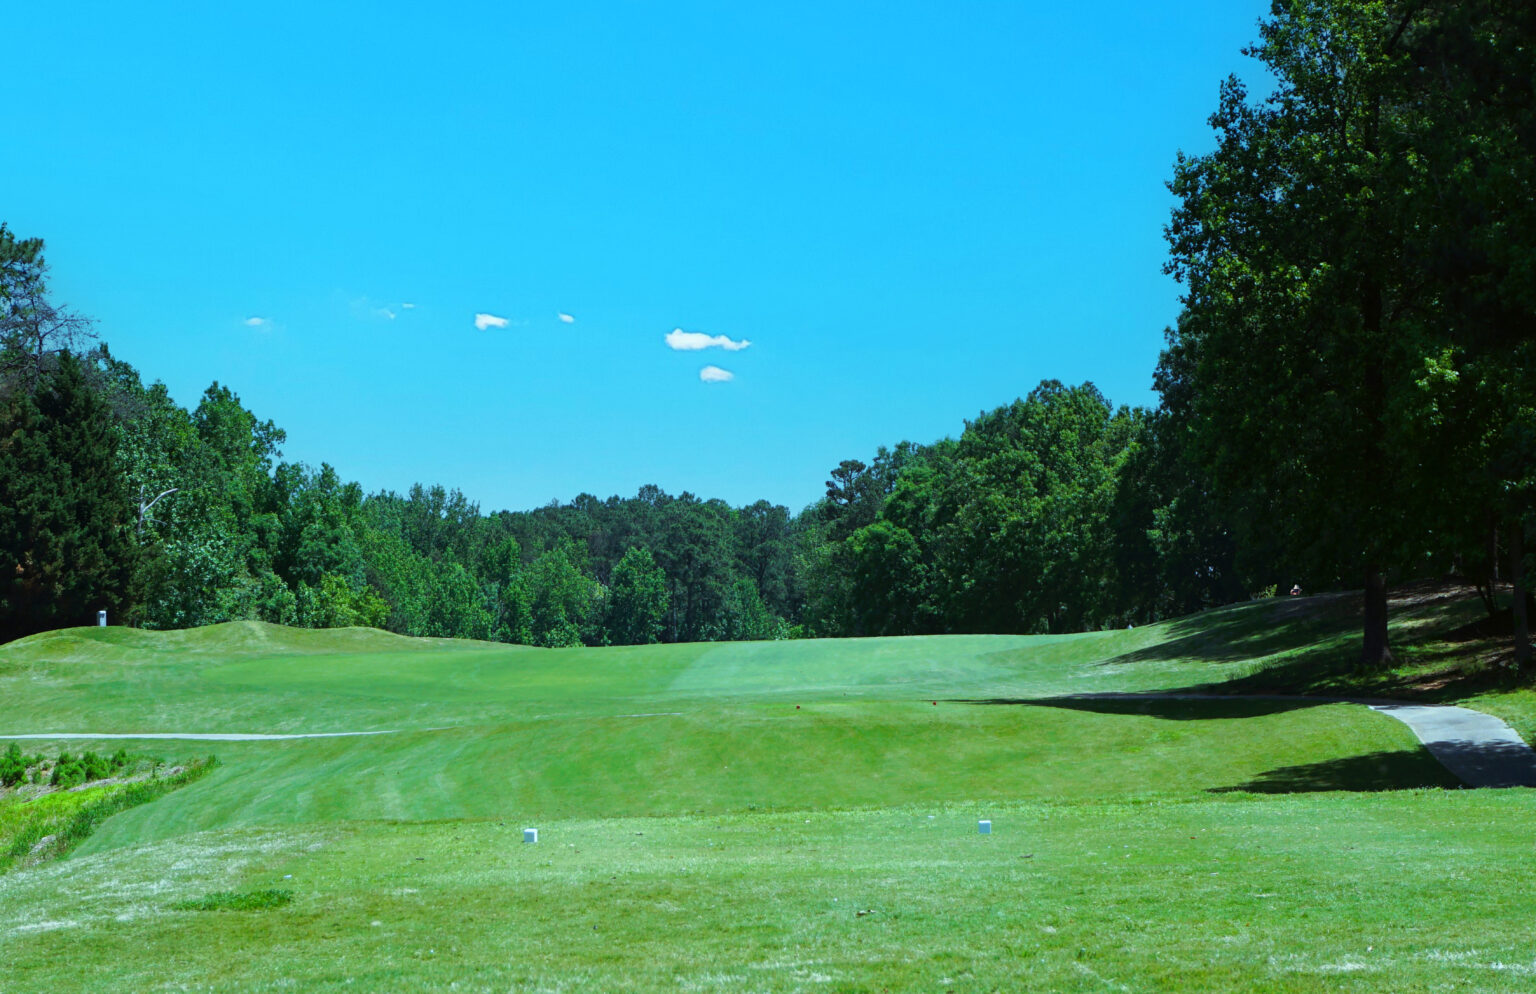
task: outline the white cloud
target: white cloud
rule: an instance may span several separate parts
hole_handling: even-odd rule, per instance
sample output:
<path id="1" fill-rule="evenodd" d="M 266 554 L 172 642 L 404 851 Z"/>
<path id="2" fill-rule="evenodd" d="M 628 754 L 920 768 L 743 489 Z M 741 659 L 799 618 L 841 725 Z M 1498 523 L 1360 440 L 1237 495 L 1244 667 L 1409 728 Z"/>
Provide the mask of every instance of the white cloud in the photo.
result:
<path id="1" fill-rule="evenodd" d="M 728 382 L 734 379 L 734 373 L 714 365 L 707 365 L 700 370 L 699 375 L 700 381 L 708 383 Z"/>
<path id="2" fill-rule="evenodd" d="M 733 340 L 724 335 L 711 336 L 697 332 L 686 332 L 679 328 L 665 335 L 666 344 L 675 351 L 694 351 L 717 347 L 730 351 L 739 351 L 752 345 L 749 340 Z"/>
<path id="3" fill-rule="evenodd" d="M 388 320 L 394 320 L 397 316 L 394 311 L 386 307 L 376 309 L 375 314 Z"/>
<path id="4" fill-rule="evenodd" d="M 571 324 L 575 322 L 574 316 L 561 312 L 556 315 L 561 323 Z"/>
<path id="5" fill-rule="evenodd" d="M 270 325 L 270 320 L 266 318 L 253 316 L 246 319 L 243 323 L 247 326 L 253 328 L 258 328 L 265 327 Z"/>
<path id="6" fill-rule="evenodd" d="M 411 302 L 405 302 L 401 304 L 402 309 L 415 309 L 416 305 Z"/>
<path id="7" fill-rule="evenodd" d="M 505 328 L 510 324 L 509 319 L 486 313 L 476 313 L 474 320 L 476 328 L 483 331 L 489 328 Z"/>

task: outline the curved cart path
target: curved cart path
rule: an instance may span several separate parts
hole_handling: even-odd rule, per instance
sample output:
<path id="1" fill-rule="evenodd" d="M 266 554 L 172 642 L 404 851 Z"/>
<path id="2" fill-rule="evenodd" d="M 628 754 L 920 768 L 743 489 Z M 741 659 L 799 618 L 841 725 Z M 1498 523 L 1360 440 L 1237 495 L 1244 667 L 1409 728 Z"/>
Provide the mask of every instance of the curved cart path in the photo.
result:
<path id="1" fill-rule="evenodd" d="M 1464 707 L 1397 702 L 1363 701 L 1372 710 L 1388 715 L 1405 723 L 1442 765 L 1468 785 L 1475 787 L 1536 787 L 1536 752 L 1505 722 L 1491 715 Z"/>
<path id="2" fill-rule="evenodd" d="M 1300 695 L 1250 695 L 1127 693 L 1108 693 L 1069 695 L 1069 699 L 1218 700 L 1278 701 L 1358 704 L 1403 722 L 1439 762 L 1470 787 L 1536 787 L 1536 752 L 1508 725 L 1497 717 L 1465 707 L 1374 699 L 1319 697 Z"/>

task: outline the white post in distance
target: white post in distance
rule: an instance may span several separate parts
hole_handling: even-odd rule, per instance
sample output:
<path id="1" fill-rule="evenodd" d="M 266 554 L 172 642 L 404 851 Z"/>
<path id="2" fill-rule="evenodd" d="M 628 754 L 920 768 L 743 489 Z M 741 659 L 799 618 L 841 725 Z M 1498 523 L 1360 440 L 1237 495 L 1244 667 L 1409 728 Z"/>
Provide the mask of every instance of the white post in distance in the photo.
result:
<path id="1" fill-rule="evenodd" d="M 107 610 L 99 610 L 97 613 L 97 627 L 107 627 Z"/>

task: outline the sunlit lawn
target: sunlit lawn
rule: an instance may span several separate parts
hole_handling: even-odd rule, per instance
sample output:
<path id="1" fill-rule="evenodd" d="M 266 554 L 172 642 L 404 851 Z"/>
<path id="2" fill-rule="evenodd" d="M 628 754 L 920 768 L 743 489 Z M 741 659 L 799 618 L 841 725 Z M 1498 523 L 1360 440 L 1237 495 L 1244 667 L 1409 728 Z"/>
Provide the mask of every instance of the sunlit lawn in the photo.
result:
<path id="1" fill-rule="evenodd" d="M 1530 791 L 1461 791 L 1400 724 L 1356 706 L 1307 702 L 1082 700 L 1066 694 L 1177 689 L 1251 678 L 1348 637 L 1328 612 L 1287 617 L 1272 603 L 1131 631 L 1052 639 L 969 637 L 555 651 L 412 642 L 361 632 L 306 633 L 242 625 L 171 636 L 84 630 L 0 649 L 7 731 L 402 731 L 377 737 L 218 744 L 222 765 L 197 784 L 113 818 L 70 859 L 0 876 L 0 990 L 1063 990 L 1529 990 L 1536 986 Z M 540 828 L 538 844 L 520 842 L 523 827 Z"/>

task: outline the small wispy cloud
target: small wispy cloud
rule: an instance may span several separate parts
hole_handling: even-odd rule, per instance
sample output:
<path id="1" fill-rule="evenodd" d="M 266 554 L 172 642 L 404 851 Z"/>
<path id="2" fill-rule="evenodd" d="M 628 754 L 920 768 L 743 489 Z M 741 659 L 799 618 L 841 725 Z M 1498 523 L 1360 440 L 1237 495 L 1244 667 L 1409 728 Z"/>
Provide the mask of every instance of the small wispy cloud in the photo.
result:
<path id="1" fill-rule="evenodd" d="M 402 309 L 415 309 L 416 305 L 411 302 L 405 302 L 401 304 Z"/>
<path id="2" fill-rule="evenodd" d="M 707 365 L 700 370 L 699 377 L 702 382 L 713 383 L 729 382 L 734 379 L 734 373 L 714 365 Z"/>
<path id="3" fill-rule="evenodd" d="M 476 313 L 474 320 L 474 324 L 478 330 L 486 330 L 489 328 L 504 328 L 508 326 L 510 321 L 506 318 L 487 313 Z"/>
<path id="4" fill-rule="evenodd" d="M 269 319 L 257 316 L 253 316 L 244 320 L 244 324 L 248 327 L 255 328 L 269 327 L 271 323 Z"/>
<path id="5" fill-rule="evenodd" d="M 347 300 L 347 304 L 351 317 L 357 320 L 378 320 L 393 321 L 398 317 L 395 309 L 398 305 L 390 303 L 386 304 L 368 296 L 354 296 Z"/>
<path id="6" fill-rule="evenodd" d="M 731 351 L 740 351 L 752 345 L 749 340 L 733 340 L 724 335 L 709 335 L 697 332 L 687 332 L 678 327 L 665 336 L 665 341 L 671 349 L 679 351 L 696 351 L 716 347 Z"/>
<path id="7" fill-rule="evenodd" d="M 563 323 L 570 324 L 575 323 L 575 318 L 570 314 L 562 312 L 557 313 L 557 319 Z"/>

